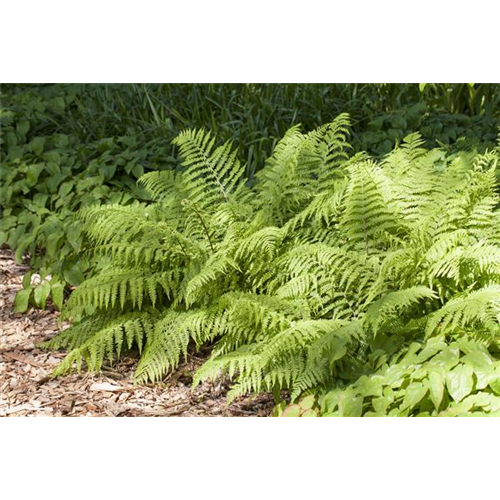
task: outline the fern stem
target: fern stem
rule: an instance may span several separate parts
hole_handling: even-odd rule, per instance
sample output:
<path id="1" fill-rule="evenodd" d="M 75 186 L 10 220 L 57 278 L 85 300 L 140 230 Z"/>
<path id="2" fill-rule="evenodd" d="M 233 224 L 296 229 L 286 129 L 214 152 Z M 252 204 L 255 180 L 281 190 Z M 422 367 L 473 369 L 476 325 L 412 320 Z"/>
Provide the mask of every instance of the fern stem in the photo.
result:
<path id="1" fill-rule="evenodd" d="M 208 229 L 202 216 L 194 204 L 189 205 L 191 206 L 196 214 L 199 218 L 200 220 L 207 237 L 210 246 L 213 253 L 215 253 L 215 249 L 212 242 Z"/>

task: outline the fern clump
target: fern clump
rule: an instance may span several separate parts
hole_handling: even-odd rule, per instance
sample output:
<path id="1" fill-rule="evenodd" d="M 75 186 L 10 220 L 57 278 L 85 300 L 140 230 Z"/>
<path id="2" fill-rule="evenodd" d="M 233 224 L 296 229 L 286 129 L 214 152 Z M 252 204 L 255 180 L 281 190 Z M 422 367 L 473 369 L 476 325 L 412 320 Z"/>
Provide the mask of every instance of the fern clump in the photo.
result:
<path id="1" fill-rule="evenodd" d="M 184 164 L 181 172 L 153 172 L 139 179 L 155 201 L 148 205 L 91 207 L 82 210 L 82 221 L 102 266 L 101 273 L 83 283 L 69 298 L 66 313 L 75 323 L 47 345 L 71 350 L 57 373 L 68 371 L 74 363 L 98 370 L 106 357 L 113 362 L 125 346 L 137 346 L 142 355 L 135 375 L 137 383 L 159 380 L 178 365 L 190 346 L 213 345 L 212 356 L 195 375 L 194 384 L 226 374 L 234 381 L 230 398 L 250 392 L 290 390 L 293 399 L 309 389 L 346 377 L 374 350 L 389 339 L 400 346 L 435 336 L 449 338 L 465 335 L 493 345 L 500 337 L 500 251 L 497 179 L 498 150 L 481 154 L 466 152 L 448 156 L 440 150 L 425 151 L 419 134 L 413 134 L 384 159 L 376 161 L 361 153 L 349 157 L 348 117 L 342 114 L 331 123 L 305 135 L 295 126 L 284 136 L 251 187 L 243 177 L 244 169 L 230 143 L 217 146 L 210 132 L 187 130 L 175 140 Z"/>

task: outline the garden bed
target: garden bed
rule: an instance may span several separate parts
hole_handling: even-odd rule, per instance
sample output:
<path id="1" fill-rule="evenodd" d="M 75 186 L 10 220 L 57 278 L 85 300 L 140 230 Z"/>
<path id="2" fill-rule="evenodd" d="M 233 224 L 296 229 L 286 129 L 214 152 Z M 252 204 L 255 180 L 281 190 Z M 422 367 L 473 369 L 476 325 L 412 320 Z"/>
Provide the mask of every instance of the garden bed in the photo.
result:
<path id="1" fill-rule="evenodd" d="M 124 358 L 117 364 L 104 370 L 102 374 L 77 374 L 56 378 L 50 376 L 53 369 L 64 357 L 66 353 L 40 350 L 36 347 L 37 343 L 52 337 L 66 325 L 58 323 L 59 312 L 50 307 L 44 311 L 31 308 L 24 314 L 13 313 L 13 302 L 15 293 L 22 288 L 22 276 L 29 268 L 14 263 L 13 253 L 7 250 L 0 250 L 0 370 L 1 374 L 0 397 L 0 416 L 208 416 L 269 416 L 273 406 L 272 397 L 266 396 L 239 399 L 230 405 L 226 403 L 227 389 L 223 383 L 204 383 L 191 392 L 191 375 L 204 361 L 202 357 L 192 355 L 180 369 L 155 386 L 133 386 L 133 374 L 137 360 L 133 358 Z"/>

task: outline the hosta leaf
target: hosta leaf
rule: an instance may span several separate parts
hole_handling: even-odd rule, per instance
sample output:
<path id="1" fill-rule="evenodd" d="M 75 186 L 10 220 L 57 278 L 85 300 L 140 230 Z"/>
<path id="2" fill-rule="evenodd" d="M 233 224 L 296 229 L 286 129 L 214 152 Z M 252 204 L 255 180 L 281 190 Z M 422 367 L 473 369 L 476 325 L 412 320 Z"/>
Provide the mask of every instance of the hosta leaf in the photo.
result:
<path id="1" fill-rule="evenodd" d="M 52 257 L 55 257 L 57 251 L 58 245 L 63 235 L 61 232 L 55 232 L 51 234 L 50 234 L 48 238 L 47 239 L 46 246 L 47 254 Z"/>

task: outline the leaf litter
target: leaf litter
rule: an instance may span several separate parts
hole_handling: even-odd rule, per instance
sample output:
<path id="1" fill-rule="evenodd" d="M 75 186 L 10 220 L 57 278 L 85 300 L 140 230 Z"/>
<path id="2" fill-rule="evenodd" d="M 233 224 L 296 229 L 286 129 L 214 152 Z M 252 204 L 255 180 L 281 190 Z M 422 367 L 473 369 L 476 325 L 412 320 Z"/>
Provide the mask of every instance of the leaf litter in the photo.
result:
<path id="1" fill-rule="evenodd" d="M 105 368 L 101 374 L 81 373 L 55 378 L 50 376 L 53 369 L 65 356 L 64 352 L 39 350 L 35 345 L 51 338 L 68 325 L 58 323 L 59 313 L 51 304 L 46 310 L 29 309 L 26 313 L 18 314 L 13 312 L 13 303 L 16 292 L 22 288 L 22 277 L 30 268 L 15 263 L 13 254 L 10 250 L 0 249 L 0 417 L 32 416 L 36 417 L 83 416 L 91 417 L 172 416 L 199 416 L 203 417 L 224 416 L 270 416 L 273 406 L 272 395 L 264 395 L 239 398 L 228 405 L 226 399 L 228 388 L 227 379 L 213 383 L 205 382 L 191 392 L 192 373 L 205 361 L 207 354 L 190 354 L 186 362 L 159 384 L 138 386 L 133 384 L 133 375 L 137 360 L 131 357 L 125 357 L 113 366 Z"/>

